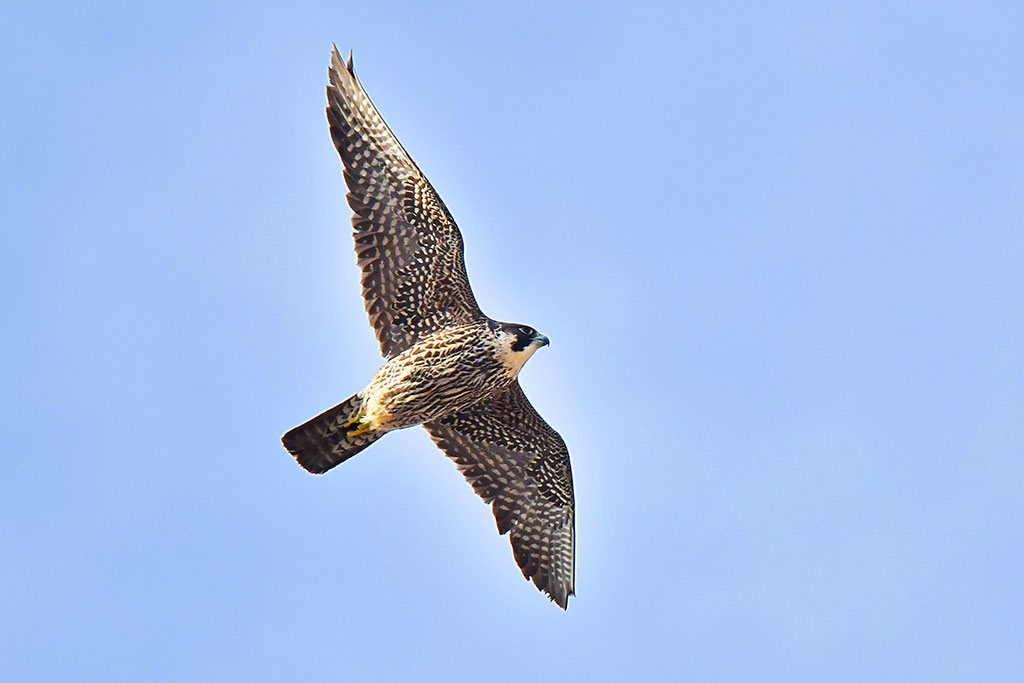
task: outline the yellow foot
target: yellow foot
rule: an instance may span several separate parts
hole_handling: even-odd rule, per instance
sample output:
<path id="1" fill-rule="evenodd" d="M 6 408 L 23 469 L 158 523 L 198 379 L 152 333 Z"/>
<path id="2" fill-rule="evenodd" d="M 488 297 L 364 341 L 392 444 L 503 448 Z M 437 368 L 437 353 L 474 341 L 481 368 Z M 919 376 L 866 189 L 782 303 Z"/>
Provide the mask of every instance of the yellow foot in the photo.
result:
<path id="1" fill-rule="evenodd" d="M 346 430 L 347 436 L 352 437 L 371 431 L 373 428 L 369 420 L 366 420 L 364 411 L 360 410 L 353 418 L 346 422 L 343 426 Z"/>
<path id="2" fill-rule="evenodd" d="M 360 435 L 373 430 L 372 425 L 367 421 L 363 421 L 360 417 L 355 420 L 351 421 L 345 425 L 348 430 L 346 433 L 348 437 L 352 437 Z M 354 424 L 355 428 L 348 428 Z"/>

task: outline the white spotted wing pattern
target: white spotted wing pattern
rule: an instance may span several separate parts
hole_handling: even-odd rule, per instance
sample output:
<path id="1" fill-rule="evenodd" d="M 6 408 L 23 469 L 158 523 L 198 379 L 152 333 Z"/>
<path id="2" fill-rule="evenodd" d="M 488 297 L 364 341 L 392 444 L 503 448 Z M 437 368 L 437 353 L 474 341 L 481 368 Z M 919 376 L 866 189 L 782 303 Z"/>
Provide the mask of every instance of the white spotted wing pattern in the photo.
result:
<path id="1" fill-rule="evenodd" d="M 561 436 L 544 421 L 528 401 L 519 384 L 515 384 L 487 401 L 458 413 L 424 425 L 438 446 L 447 453 L 484 501 L 491 504 L 500 535 L 509 532 L 515 558 L 524 575 L 564 609 L 574 590 L 574 496 L 568 451 Z"/>
<path id="2" fill-rule="evenodd" d="M 394 356 L 409 347 L 422 336 L 438 330 L 451 323 L 466 322 L 483 317 L 470 288 L 463 260 L 462 237 L 448 210 L 376 110 L 355 75 L 351 58 L 345 64 L 335 48 L 332 55 L 329 77 L 327 114 L 332 138 L 344 164 L 344 176 L 349 189 L 347 199 L 354 213 L 352 220 L 366 308 L 384 354 Z"/>

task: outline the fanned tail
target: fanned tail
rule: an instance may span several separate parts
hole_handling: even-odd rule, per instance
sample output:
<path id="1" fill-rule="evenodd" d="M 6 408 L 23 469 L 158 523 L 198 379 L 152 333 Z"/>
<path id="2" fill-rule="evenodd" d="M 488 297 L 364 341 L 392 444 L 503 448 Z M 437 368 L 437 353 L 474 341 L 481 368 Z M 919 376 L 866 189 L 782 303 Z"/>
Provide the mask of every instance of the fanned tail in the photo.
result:
<path id="1" fill-rule="evenodd" d="M 382 436 L 386 431 L 366 431 L 355 434 L 349 433 L 358 430 L 357 418 L 363 401 L 357 394 L 286 433 L 282 438 L 283 445 L 304 469 L 315 474 L 323 473 L 357 454 Z"/>

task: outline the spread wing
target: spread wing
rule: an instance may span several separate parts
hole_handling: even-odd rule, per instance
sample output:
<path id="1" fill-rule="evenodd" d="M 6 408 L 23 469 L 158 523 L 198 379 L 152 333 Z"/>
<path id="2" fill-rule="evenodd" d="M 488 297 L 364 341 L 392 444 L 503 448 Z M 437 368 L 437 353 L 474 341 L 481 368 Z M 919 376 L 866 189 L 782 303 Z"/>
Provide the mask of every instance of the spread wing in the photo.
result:
<path id="1" fill-rule="evenodd" d="M 563 609 L 567 607 L 568 597 L 574 594 L 574 501 L 570 461 L 564 441 L 534 410 L 517 381 L 509 389 L 490 399 L 454 415 L 425 425 L 433 440 L 451 458 L 484 501 L 491 503 L 500 535 L 509 532 L 515 558 L 524 575 Z"/>
<path id="2" fill-rule="evenodd" d="M 327 116 L 332 138 L 344 164 L 344 177 L 349 189 L 347 199 L 354 213 L 352 221 L 366 309 L 384 354 L 393 356 L 412 345 L 420 337 L 455 322 L 466 322 L 482 315 L 471 291 L 465 269 L 461 234 L 446 207 L 378 113 L 356 77 L 351 58 L 344 64 L 335 46 L 332 51 L 329 75 Z"/>

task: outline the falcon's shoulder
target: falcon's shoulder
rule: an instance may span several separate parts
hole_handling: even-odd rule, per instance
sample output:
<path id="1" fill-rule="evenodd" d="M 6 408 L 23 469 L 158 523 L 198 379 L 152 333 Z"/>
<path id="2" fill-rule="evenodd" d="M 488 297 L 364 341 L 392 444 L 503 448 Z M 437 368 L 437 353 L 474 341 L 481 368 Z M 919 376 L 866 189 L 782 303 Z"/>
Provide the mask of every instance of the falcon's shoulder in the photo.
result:
<path id="1" fill-rule="evenodd" d="M 329 75 L 327 116 L 333 141 L 344 164 L 344 176 L 349 189 L 347 200 L 354 213 L 352 220 L 366 308 L 384 354 L 396 355 L 423 336 L 454 322 L 463 322 L 482 316 L 470 288 L 464 264 L 462 235 L 444 204 L 382 118 L 357 79 L 350 56 L 346 63 L 333 47 Z"/>
<path id="2" fill-rule="evenodd" d="M 544 421 L 528 401 L 519 384 L 515 382 L 510 388 L 468 409 L 425 425 L 436 444 L 451 458 L 484 501 L 491 504 L 500 535 L 509 532 L 515 558 L 524 575 L 564 609 L 574 590 L 574 500 L 571 469 L 567 448 L 561 436 Z"/>

